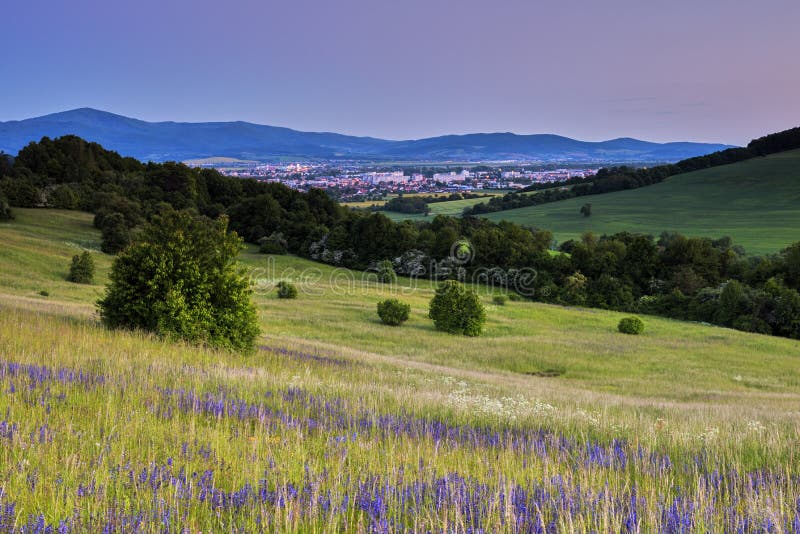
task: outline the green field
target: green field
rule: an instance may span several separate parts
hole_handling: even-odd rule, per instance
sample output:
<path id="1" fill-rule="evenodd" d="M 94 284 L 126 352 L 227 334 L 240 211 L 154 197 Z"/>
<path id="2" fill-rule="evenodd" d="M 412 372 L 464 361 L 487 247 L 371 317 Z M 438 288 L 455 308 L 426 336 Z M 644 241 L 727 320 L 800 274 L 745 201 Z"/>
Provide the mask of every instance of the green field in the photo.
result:
<path id="1" fill-rule="evenodd" d="M 386 211 L 380 212 L 395 221 L 408 220 L 422 221 L 431 220 L 437 215 L 443 215 L 460 217 L 465 207 L 470 207 L 480 202 L 484 202 L 489 199 L 485 197 L 481 198 L 460 200 L 430 203 L 431 213 L 427 216 L 420 214 L 406 214 Z M 367 201 L 363 202 L 344 203 L 350 207 L 365 208 L 369 208 L 375 205 L 383 205 L 385 201 Z M 405 196 L 415 196 L 412 194 Z M 498 195 L 503 193 L 497 193 Z"/>
<path id="2" fill-rule="evenodd" d="M 507 220 L 552 231 L 559 242 L 577 238 L 589 231 L 599 234 L 609 234 L 625 231 L 645 233 L 657 236 L 663 231 L 678 232 L 690 236 L 719 237 L 730 236 L 750 254 L 773 253 L 800 239 L 800 151 L 796 150 L 725 166 L 674 176 L 659 184 L 638 189 L 574 199 L 537 206 L 487 214 L 487 218 L 495 221 Z M 587 218 L 579 214 L 580 207 L 587 202 L 592 204 L 592 215 Z"/>
<path id="3" fill-rule="evenodd" d="M 692 531 L 723 531 L 768 518 L 789 532 L 799 491 L 800 344 L 795 341 L 648 316 L 643 337 L 617 334 L 618 313 L 522 302 L 493 307 L 489 292 L 477 287 L 489 310 L 485 335 L 471 339 L 436 332 L 426 315 L 432 284 L 384 286 L 357 273 L 290 257 L 266 257 L 247 249 L 241 263 L 253 283 L 263 336 L 256 354 L 240 355 L 172 343 L 140 333 L 106 331 L 98 324 L 93 303 L 101 293 L 113 258 L 98 252 L 99 234 L 91 225 L 91 215 L 73 212 L 16 209 L 17 221 L 0 224 L 0 415 L 15 433 L 0 425 L 0 504 L 16 503 L 12 526 L 19 529 L 40 512 L 48 525 L 68 520 L 76 531 L 132 531 L 130 519 L 142 512 L 144 531 L 161 531 L 165 521 L 176 531 L 380 531 L 385 519 L 397 530 L 506 531 L 552 523 L 558 532 L 655 531 L 671 523 L 663 511 L 682 498 L 679 513 L 691 515 Z M 95 285 L 81 286 L 65 281 L 70 257 L 83 248 L 93 250 L 99 273 Z M 411 320 L 399 329 L 379 324 L 375 302 L 392 294 L 412 304 Z M 495 445 L 493 434 L 554 437 L 530 448 Z M 293 279 L 301 290 L 298 300 L 278 300 L 272 289 L 278 279 Z M 756 484 L 738 475 L 760 469 L 777 475 Z M 37 368 L 14 374 L 16 363 L 53 368 L 52 377 Z M 561 490 L 584 504 L 573 508 L 558 503 Z M 704 477 L 723 476 L 725 489 L 718 493 Z M 475 495 L 486 508 L 462 508 L 467 495 Z M 56 370 L 81 370 L 84 378 L 63 378 Z M 438 425 L 462 430 L 438 438 Z M 633 528 L 629 527 L 631 494 L 637 507 Z M 502 508 L 515 494 L 526 506 Z M 413 506 L 403 495 L 423 492 Z"/>

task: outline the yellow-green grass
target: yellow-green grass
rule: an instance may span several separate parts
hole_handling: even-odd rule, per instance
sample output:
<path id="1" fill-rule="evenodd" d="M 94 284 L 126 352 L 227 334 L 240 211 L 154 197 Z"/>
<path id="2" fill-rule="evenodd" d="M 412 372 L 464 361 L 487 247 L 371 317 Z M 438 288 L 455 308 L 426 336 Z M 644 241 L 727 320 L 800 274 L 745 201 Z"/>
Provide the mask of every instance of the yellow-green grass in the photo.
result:
<path id="1" fill-rule="evenodd" d="M 342 202 L 343 205 L 353 208 L 366 209 L 382 206 L 386 202 L 383 200 L 370 200 L 368 201 L 358 201 Z"/>
<path id="2" fill-rule="evenodd" d="M 106 281 L 112 258 L 100 252 L 100 234 L 92 225 L 92 216 L 83 212 L 52 210 L 14 209 L 15 221 L 0 223 L 0 269 L 3 291 L 34 298 L 44 299 L 38 292 L 43 291 L 50 293 L 50 300 L 89 303 L 100 295 Z M 66 281 L 72 256 L 85 250 L 91 251 L 96 265 L 95 285 L 74 284 Z"/>
<path id="3" fill-rule="evenodd" d="M 454 193 L 452 192 L 442 192 L 430 193 L 422 192 L 420 193 L 404 193 L 404 196 L 409 197 L 416 197 L 420 196 L 429 197 L 434 197 L 438 198 L 443 197 L 448 197 Z M 504 194 L 508 192 L 507 190 L 492 189 L 490 190 L 482 190 L 470 191 L 470 193 L 492 196 L 496 196 Z M 392 198 L 398 195 L 389 195 L 388 198 Z"/>
<path id="4" fill-rule="evenodd" d="M 665 231 L 714 238 L 729 236 L 750 254 L 774 253 L 800 239 L 800 149 L 725 166 L 674 176 L 659 184 L 638 189 L 578 198 L 537 206 L 486 214 L 491 221 L 507 220 L 552 231 L 559 242 L 578 238 L 584 233 L 610 234 L 625 231 L 644 233 L 656 236 Z M 584 203 L 592 203 L 591 217 L 581 216 L 580 209 Z"/>
<path id="5" fill-rule="evenodd" d="M 123 503 L 131 510 L 174 508 L 173 528 L 200 531 L 259 530 L 257 521 L 271 519 L 270 531 L 369 531 L 370 515 L 356 508 L 334 517 L 291 500 L 284 508 L 216 509 L 195 499 L 181 499 L 173 484 L 155 492 L 146 484 L 128 484 L 128 474 L 172 462 L 175 472 L 214 472 L 214 486 L 229 491 L 267 479 L 271 487 L 310 480 L 313 491 L 353 495 L 362 476 L 377 475 L 392 485 L 456 473 L 510 494 L 514 484 L 540 483 L 557 493 L 559 476 L 586 491 L 625 495 L 632 489 L 649 504 L 639 511 L 642 533 L 664 524 L 657 502 L 682 494 L 707 507 L 701 476 L 719 467 L 722 473 L 768 468 L 780 473 L 799 474 L 800 345 L 795 341 L 649 317 L 644 336 L 625 336 L 614 331 L 621 314 L 517 302 L 492 307 L 489 293 L 481 290 L 490 316 L 484 336 L 475 339 L 439 334 L 425 316 L 433 285 L 401 279 L 398 287 L 386 287 L 356 273 L 289 257 L 266 257 L 247 249 L 241 263 L 252 278 L 263 332 L 259 345 L 319 356 L 318 360 L 263 350 L 245 356 L 167 342 L 145 334 L 107 331 L 96 321 L 93 304 L 106 278 L 112 258 L 95 251 L 99 283 L 80 287 L 65 281 L 69 258 L 82 246 L 95 248 L 99 237 L 88 214 L 16 209 L 17 220 L 0 226 L 0 360 L 80 370 L 107 378 L 95 388 L 57 380 L 38 386 L 25 375 L 0 378 L 0 417 L 20 425 L 16 437 L 0 446 L 0 483 L 6 499 L 15 501 L 18 527 L 32 514 L 45 513 L 47 523 L 71 516 L 85 531 L 100 530 L 103 516 Z M 343 405 L 346 413 L 422 417 L 451 424 L 524 431 L 544 429 L 581 442 L 624 439 L 626 450 L 669 455 L 676 468 L 667 474 L 650 472 L 647 461 L 632 460 L 624 469 L 589 463 L 578 453 L 525 454 L 510 448 L 489 448 L 404 434 L 384 435 L 353 427 L 346 432 L 287 425 L 274 415 L 259 419 L 178 410 L 172 388 L 264 404 L 301 418 L 319 415 L 310 407 L 281 396 L 291 387 Z M 783 517 L 800 495 L 796 480 L 787 477 L 754 494 L 736 485 L 737 508 L 760 517 Z M 558 531 L 621 531 L 623 519 L 610 501 L 603 501 L 596 517 L 586 513 L 557 518 Z M 390 294 L 412 304 L 412 318 L 398 329 L 378 323 L 375 302 Z M 416 523 L 421 530 L 458 530 L 467 520 L 456 508 L 430 508 Z M 719 507 L 694 524 L 694 530 L 723 531 L 722 509 L 733 497 L 722 493 Z M 297 300 L 277 300 L 270 286 L 278 279 L 294 279 L 301 290 Z M 500 518 L 512 512 L 495 511 L 482 526 L 489 531 L 511 530 Z M 563 369 L 561 376 L 544 377 L 529 373 Z M 405 516 L 397 527 L 415 528 Z M 86 494 L 92 480 L 99 490 Z"/>

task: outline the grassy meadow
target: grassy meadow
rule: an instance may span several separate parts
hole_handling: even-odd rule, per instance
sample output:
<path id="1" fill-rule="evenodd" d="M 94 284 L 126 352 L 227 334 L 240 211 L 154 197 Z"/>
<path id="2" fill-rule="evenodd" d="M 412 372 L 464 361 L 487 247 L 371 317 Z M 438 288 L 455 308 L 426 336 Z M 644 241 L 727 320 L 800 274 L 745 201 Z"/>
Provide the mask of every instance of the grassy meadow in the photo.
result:
<path id="1" fill-rule="evenodd" d="M 796 150 L 672 177 L 659 184 L 638 189 L 572 199 L 543 205 L 487 214 L 490 220 L 507 220 L 552 231 L 559 242 L 577 238 L 589 231 L 599 234 L 611 234 L 636 228 L 638 232 L 647 233 L 657 236 L 664 231 L 678 232 L 685 235 L 717 238 L 729 235 L 750 254 L 764 254 L 777 252 L 800 238 L 800 151 Z M 592 203 L 592 215 L 584 218 L 578 211 L 586 202 Z"/>
<path id="2" fill-rule="evenodd" d="M 644 336 L 624 336 L 614 330 L 621 314 L 524 302 L 493 306 L 489 291 L 479 287 L 490 316 L 483 336 L 469 339 L 436 332 L 425 314 L 434 286 L 401 278 L 396 286 L 381 285 L 363 274 L 288 257 L 265 257 L 248 248 L 240 263 L 252 282 L 263 334 L 255 354 L 234 354 L 165 341 L 143 333 L 106 331 L 97 321 L 93 302 L 102 294 L 112 259 L 98 251 L 99 236 L 86 213 L 17 209 L 15 222 L 0 224 L 0 532 L 250 532 L 254 531 L 457 532 L 800 532 L 800 345 L 797 341 L 651 317 Z M 411 320 L 398 329 L 380 324 L 374 311 L 377 301 L 393 295 L 412 304 Z M 65 281 L 70 257 L 83 249 L 92 250 L 98 269 L 95 285 L 81 286 Z M 292 279 L 301 290 L 298 300 L 277 300 L 272 286 L 280 279 Z"/>

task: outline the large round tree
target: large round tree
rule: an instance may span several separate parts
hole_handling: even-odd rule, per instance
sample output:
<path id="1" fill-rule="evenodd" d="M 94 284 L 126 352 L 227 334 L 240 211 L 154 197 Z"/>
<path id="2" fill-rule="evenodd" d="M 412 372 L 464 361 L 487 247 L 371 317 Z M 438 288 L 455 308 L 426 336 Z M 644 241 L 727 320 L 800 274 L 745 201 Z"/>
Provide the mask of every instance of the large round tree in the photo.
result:
<path id="1" fill-rule="evenodd" d="M 112 328 L 142 329 L 172 338 L 198 342 L 216 347 L 244 350 L 252 349 L 258 335 L 257 316 L 247 281 L 237 269 L 236 260 L 243 242 L 235 233 L 227 231 L 227 218 L 212 220 L 189 212 L 168 210 L 156 216 L 142 230 L 133 243 L 114 260 L 106 295 L 97 303 L 103 323 Z"/>

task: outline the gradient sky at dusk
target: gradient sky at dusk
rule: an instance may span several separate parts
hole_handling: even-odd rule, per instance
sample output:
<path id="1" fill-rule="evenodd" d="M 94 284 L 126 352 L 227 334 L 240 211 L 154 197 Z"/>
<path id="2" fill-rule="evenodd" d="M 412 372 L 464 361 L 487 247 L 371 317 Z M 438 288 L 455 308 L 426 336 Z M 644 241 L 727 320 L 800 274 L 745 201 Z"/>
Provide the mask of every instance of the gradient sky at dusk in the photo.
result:
<path id="1" fill-rule="evenodd" d="M 233 120 L 398 139 L 482 131 L 512 131 L 518 133 L 556 133 L 591 141 L 626 136 L 658 141 L 687 140 L 742 144 L 752 138 L 800 124 L 800 3 L 796 0 L 733 1 L 719 0 L 652 2 L 637 0 L 485 0 L 294 0 L 276 1 L 146 0 L 130 1 L 88 0 L 57 1 L 27 0 L 6 3 L 3 9 L 0 120 L 18 119 L 87 106 L 148 120 L 208 121 Z"/>

